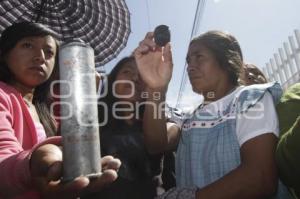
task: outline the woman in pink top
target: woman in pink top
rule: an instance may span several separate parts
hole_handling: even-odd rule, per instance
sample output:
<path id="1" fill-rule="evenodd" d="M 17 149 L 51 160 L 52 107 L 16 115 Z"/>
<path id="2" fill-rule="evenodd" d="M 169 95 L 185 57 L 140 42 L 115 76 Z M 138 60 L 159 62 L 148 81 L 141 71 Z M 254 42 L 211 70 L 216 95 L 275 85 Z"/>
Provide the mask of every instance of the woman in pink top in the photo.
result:
<path id="1" fill-rule="evenodd" d="M 28 198 L 32 199 L 39 198 L 78 198 L 82 193 L 97 191 L 106 184 L 114 181 L 117 177 L 116 171 L 120 165 L 120 161 L 110 156 L 102 158 L 102 167 L 106 169 L 102 176 L 90 183 L 89 179 L 84 177 L 80 177 L 71 182 L 64 184 L 60 183 L 61 173 L 62 152 L 58 146 L 60 146 L 60 137 L 56 136 L 56 125 L 50 114 L 49 108 L 50 84 L 57 68 L 57 59 L 58 43 L 55 38 L 55 33 L 41 24 L 29 22 L 20 22 L 8 27 L 2 34 L 0 40 L 0 180 L 0 199 L 5 198 L 20 198 L 24 199 Z"/>

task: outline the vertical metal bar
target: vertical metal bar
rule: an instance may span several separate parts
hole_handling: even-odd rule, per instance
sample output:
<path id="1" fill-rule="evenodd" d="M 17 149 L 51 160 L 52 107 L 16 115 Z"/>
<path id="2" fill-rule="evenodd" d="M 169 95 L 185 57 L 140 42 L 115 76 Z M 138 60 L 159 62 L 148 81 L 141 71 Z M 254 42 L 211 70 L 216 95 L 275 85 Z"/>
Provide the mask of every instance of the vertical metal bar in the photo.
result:
<path id="1" fill-rule="evenodd" d="M 298 43 L 298 47 L 297 49 L 299 52 L 300 48 L 300 31 L 297 29 L 294 30 L 294 31 L 297 43 Z"/>
<path id="2" fill-rule="evenodd" d="M 297 50 L 294 39 L 292 36 L 287 37 L 289 38 L 289 42 L 291 47 L 293 57 L 294 57 L 296 65 L 298 72 L 300 69 L 300 62 L 299 53 L 298 55 Z"/>
<path id="3" fill-rule="evenodd" d="M 268 74 L 265 66 L 264 68 L 263 66 L 262 70 L 263 74 L 268 78 L 266 79 L 270 79 L 268 77 L 270 76 Z"/>
<path id="4" fill-rule="evenodd" d="M 272 72 L 271 66 L 270 63 L 266 63 L 266 67 L 269 79 L 269 81 L 276 81 L 276 79 L 273 73 Z"/>
<path id="5" fill-rule="evenodd" d="M 295 32 L 295 36 L 298 44 L 298 48 L 296 50 L 295 59 L 296 57 L 298 61 L 300 60 L 299 56 L 300 58 L 300 32 L 297 28 L 294 32 Z M 298 82 L 300 79 L 299 80 L 299 75 L 297 76 L 298 75 L 293 76 L 295 77 L 295 82 Z M 298 66 L 300 67 L 300 63 Z M 300 72 L 300 69 L 299 70 Z"/>
<path id="6" fill-rule="evenodd" d="M 282 69 L 281 67 L 280 70 L 281 71 L 285 74 L 286 81 L 290 79 L 288 78 L 291 78 L 292 77 L 291 70 L 288 64 L 287 63 L 287 58 L 285 56 L 284 52 L 282 48 L 279 48 L 279 54 L 282 65 Z"/>
<path id="7" fill-rule="evenodd" d="M 284 42 L 284 49 L 287 56 L 287 61 L 290 67 L 289 67 L 291 71 L 291 75 L 290 80 L 291 78 L 292 82 L 296 82 L 297 80 L 296 76 L 295 75 L 297 71 L 296 67 L 293 61 L 292 60 L 292 56 L 287 42 Z"/>
<path id="8" fill-rule="evenodd" d="M 281 83 L 281 81 L 279 77 L 278 73 L 276 69 L 276 65 L 274 60 L 272 57 L 270 60 L 270 64 L 272 69 L 274 78 L 275 78 L 275 81 L 279 81 L 277 82 Z"/>
<path id="9" fill-rule="evenodd" d="M 296 72 L 295 64 L 293 63 L 292 59 L 292 55 L 289 47 L 287 42 L 284 42 L 283 44 L 285 52 L 287 57 L 287 61 L 290 66 L 291 72 L 293 74 L 297 73 Z"/>
<path id="10" fill-rule="evenodd" d="M 269 63 L 266 63 L 266 68 L 268 81 L 275 81 L 275 79 L 272 73 L 271 67 Z"/>
<path id="11" fill-rule="evenodd" d="M 276 53 L 275 52 L 274 57 L 275 61 L 277 66 L 277 68 L 276 68 L 278 73 L 281 80 L 282 85 L 286 80 L 285 76 L 282 70 L 281 71 L 282 63 L 280 63 L 279 59 L 279 55 Z"/>

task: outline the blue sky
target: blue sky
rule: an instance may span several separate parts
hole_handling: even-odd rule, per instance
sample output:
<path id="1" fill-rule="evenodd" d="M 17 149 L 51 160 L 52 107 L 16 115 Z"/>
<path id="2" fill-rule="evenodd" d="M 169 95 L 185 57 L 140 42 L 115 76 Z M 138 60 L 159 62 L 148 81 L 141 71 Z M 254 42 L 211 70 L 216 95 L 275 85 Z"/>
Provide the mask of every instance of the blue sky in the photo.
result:
<path id="1" fill-rule="evenodd" d="M 283 42 L 287 41 L 289 35 L 293 35 L 293 29 L 300 29 L 300 22 L 298 12 L 300 5 L 300 1 L 296 0 L 206 0 L 206 4 L 203 15 L 197 34 L 213 29 L 224 30 L 229 32 L 236 36 L 240 43 L 243 51 L 245 61 L 253 63 L 260 67 L 264 66 L 282 44 Z M 174 64 L 174 70 L 172 79 L 169 86 L 169 90 L 167 100 L 172 104 L 176 102 L 182 75 L 184 72 L 185 58 L 188 45 L 191 35 L 197 3 L 197 0 L 190 0 L 186 1 L 180 0 L 126 0 L 129 9 L 131 13 L 131 25 L 132 33 L 131 33 L 126 47 L 119 55 L 116 59 L 104 65 L 108 73 L 119 59 L 130 54 L 142 39 L 147 31 L 152 30 L 159 24 L 165 24 L 169 26 L 172 34 L 171 38 Z M 192 94 L 191 89 L 187 81 L 183 101 L 198 100 L 198 96 Z"/>

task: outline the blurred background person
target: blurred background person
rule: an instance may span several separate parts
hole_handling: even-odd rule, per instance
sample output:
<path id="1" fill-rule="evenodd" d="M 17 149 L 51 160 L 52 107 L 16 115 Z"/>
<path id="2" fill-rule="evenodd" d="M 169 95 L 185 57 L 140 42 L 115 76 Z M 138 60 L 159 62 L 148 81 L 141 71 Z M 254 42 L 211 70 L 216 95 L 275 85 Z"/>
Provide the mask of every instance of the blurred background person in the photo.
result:
<path id="1" fill-rule="evenodd" d="M 267 79 L 261 70 L 256 66 L 253 64 L 248 63 L 244 64 L 244 70 L 242 74 L 242 78 L 243 82 L 245 85 L 260 84 L 266 83 L 268 82 Z"/>

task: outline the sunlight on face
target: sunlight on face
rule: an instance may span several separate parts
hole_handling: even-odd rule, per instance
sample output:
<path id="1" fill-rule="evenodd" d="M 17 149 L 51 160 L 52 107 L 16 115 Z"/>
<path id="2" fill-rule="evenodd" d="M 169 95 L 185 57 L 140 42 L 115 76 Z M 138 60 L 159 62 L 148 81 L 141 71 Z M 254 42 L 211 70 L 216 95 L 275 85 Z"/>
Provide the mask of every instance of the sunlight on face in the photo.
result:
<path id="1" fill-rule="evenodd" d="M 39 36 L 35 37 L 26 37 L 20 40 L 15 46 L 8 54 L 6 58 L 6 62 L 10 70 L 14 77 L 14 84 L 18 84 L 30 88 L 34 88 L 39 85 L 46 81 L 50 76 L 53 70 L 55 62 L 55 57 L 57 48 L 55 40 L 50 36 Z"/>

